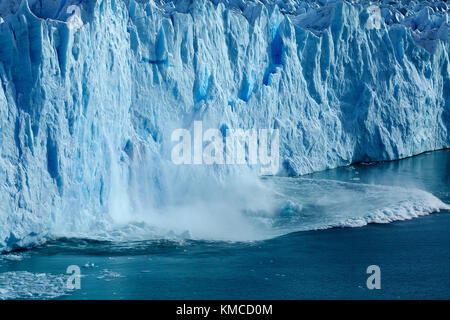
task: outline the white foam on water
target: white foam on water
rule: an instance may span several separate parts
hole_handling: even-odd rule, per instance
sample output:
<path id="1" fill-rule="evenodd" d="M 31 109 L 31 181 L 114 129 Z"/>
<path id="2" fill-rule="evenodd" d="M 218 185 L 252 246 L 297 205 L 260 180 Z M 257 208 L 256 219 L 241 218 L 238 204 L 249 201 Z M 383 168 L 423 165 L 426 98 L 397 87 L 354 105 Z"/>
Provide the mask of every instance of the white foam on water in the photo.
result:
<path id="1" fill-rule="evenodd" d="M 0 255 L 0 262 L 3 261 L 20 261 L 24 259 L 25 257 L 25 255 L 23 254 L 17 254 L 9 253 L 11 254 L 6 254 Z"/>
<path id="2" fill-rule="evenodd" d="M 278 192 L 280 202 L 284 201 L 291 205 L 283 207 L 282 214 L 283 218 L 279 221 L 274 220 L 274 228 L 283 233 L 298 231 L 326 229 L 336 227 L 360 227 L 372 223 L 388 223 L 396 221 L 408 220 L 442 210 L 449 210 L 450 206 L 446 204 L 430 193 L 419 189 L 345 182 L 331 180 L 296 178 L 280 178 L 272 179 L 273 186 Z M 292 210 L 292 203 L 301 203 L 301 210 Z"/>
<path id="3" fill-rule="evenodd" d="M 104 271 L 103 269 L 98 277 L 97 275 L 97 279 L 107 281 L 107 282 L 115 280 L 117 278 L 123 278 L 124 276 L 119 273 L 112 271 L 108 269 L 104 269 Z"/>
<path id="4" fill-rule="evenodd" d="M 257 184 L 235 184 L 216 189 L 209 186 L 204 189 L 200 197 L 190 197 L 188 201 L 178 204 L 157 209 L 151 208 L 134 213 L 121 223 L 111 223 L 107 228 L 83 234 L 74 234 L 70 236 L 115 241 L 134 241 L 156 239 L 168 239 L 182 242 L 186 239 L 221 241 L 254 241 L 267 239 L 298 231 L 318 230 L 339 227 L 360 227 L 372 223 L 387 223 L 411 219 L 450 208 L 449 206 L 430 193 L 419 189 L 317 179 L 278 177 L 272 177 L 260 180 Z"/>
<path id="5" fill-rule="evenodd" d="M 68 292 L 64 276 L 45 273 L 33 273 L 25 271 L 17 271 L 13 272 L 8 272 L 0 273 L 0 300 L 19 299 L 51 299 L 60 297 Z"/>

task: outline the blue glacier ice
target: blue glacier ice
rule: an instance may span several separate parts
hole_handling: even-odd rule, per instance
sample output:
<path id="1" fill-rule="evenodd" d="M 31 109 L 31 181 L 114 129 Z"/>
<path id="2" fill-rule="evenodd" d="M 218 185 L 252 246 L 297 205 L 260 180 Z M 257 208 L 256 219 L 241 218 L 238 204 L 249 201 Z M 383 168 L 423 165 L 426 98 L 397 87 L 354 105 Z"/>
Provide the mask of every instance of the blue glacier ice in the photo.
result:
<path id="1" fill-rule="evenodd" d="M 393 4 L 389 1 L 293 0 L 176 0 L 172 1 L 134 0 L 1 0 L 0 10 L 0 251 L 39 243 L 49 236 L 72 235 L 120 236 L 124 234 L 174 232 L 178 235 L 224 239 L 232 230 L 249 238 L 257 238 L 253 223 L 246 221 L 257 213 L 270 212 L 279 196 L 268 196 L 269 188 L 258 179 L 256 168 L 220 166 L 175 166 L 170 159 L 172 130 L 190 127 L 197 119 L 210 128 L 274 128 L 280 130 L 280 176 L 299 175 L 359 162 L 401 159 L 427 151 L 450 147 L 449 54 L 449 5 L 441 1 L 402 0 Z M 411 217 L 443 208 L 444 204 L 429 194 L 417 191 L 411 205 L 391 215 L 372 215 L 366 222 Z M 382 195 L 396 193 L 394 207 L 411 193 L 384 189 Z M 222 234 L 215 229 L 216 225 L 227 226 Z M 347 224 L 347 218 L 332 225 Z"/>

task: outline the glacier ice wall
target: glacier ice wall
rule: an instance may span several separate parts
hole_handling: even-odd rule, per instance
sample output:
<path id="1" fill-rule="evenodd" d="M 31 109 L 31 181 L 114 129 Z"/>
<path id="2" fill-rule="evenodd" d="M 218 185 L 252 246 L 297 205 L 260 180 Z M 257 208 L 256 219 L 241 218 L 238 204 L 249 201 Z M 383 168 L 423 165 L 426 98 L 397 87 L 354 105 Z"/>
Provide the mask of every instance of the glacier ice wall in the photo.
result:
<path id="1" fill-rule="evenodd" d="M 108 0 L 45 0 L 3 1 L 0 5 L 0 249 L 9 249 L 34 243 L 47 234 L 105 229 L 111 221 L 126 220 L 128 212 L 170 205 L 202 197 L 206 190 L 217 190 L 214 198 L 219 202 L 224 192 L 215 183 L 241 183 L 237 177 L 252 175 L 251 169 L 220 167 L 176 167 L 170 163 L 171 133 L 175 128 L 190 128 L 194 120 L 203 120 L 203 125 L 213 128 L 275 128 L 280 130 L 282 174 L 302 174 L 362 161 L 392 160 L 450 146 L 448 4 L 438 1 L 403 1 L 397 6 L 386 5 L 387 1 L 375 2 L 382 20 L 378 28 L 370 27 L 371 9 L 364 1 L 255 1 L 184 0 L 178 1 Z"/>

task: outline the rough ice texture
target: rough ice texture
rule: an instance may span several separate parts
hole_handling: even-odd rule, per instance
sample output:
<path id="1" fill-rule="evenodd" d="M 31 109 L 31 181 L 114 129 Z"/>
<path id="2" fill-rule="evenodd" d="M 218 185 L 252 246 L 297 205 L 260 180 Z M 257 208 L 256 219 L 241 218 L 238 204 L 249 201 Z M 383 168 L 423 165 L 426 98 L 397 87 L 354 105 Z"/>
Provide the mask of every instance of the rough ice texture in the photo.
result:
<path id="1" fill-rule="evenodd" d="M 2 1 L 0 5 L 0 146 L 0 251 L 34 243 L 53 230 L 64 232 L 99 228 L 122 207 L 136 206 L 138 193 L 145 194 L 155 206 L 163 205 L 191 186 L 196 173 L 183 175 L 170 165 L 170 134 L 174 128 L 190 128 L 194 120 L 202 120 L 205 128 L 280 128 L 282 174 L 302 174 L 362 161 L 392 160 L 450 146 L 448 4 L 440 1 L 404 1 L 393 6 L 387 1 L 370 3 L 380 9 L 382 19 L 379 30 L 368 23 L 373 10 L 366 1 L 255 1 L 213 0 L 178 1 L 108 0 L 48 0 Z M 229 169 L 213 167 L 205 175 L 227 176 Z M 113 196 L 128 192 L 127 197 L 115 200 Z M 79 12 L 69 6 L 76 4 Z"/>

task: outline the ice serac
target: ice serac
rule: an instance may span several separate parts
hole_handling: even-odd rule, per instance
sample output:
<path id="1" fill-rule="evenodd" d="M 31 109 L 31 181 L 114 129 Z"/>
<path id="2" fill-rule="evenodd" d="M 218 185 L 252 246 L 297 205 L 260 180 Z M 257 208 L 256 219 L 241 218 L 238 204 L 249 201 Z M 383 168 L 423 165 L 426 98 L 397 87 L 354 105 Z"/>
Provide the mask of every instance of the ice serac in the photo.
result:
<path id="1" fill-rule="evenodd" d="M 38 242 L 48 235 L 90 232 L 107 229 L 111 223 L 125 221 L 134 213 L 201 199 L 211 185 L 236 181 L 247 169 L 222 166 L 200 167 L 190 166 L 176 167 L 170 162 L 171 134 L 175 128 L 191 128 L 194 120 L 202 120 L 204 128 L 275 128 L 280 130 L 281 173 L 293 175 L 331 168 L 361 161 L 392 160 L 450 146 L 448 3 L 438 1 L 400 1 L 393 5 L 386 1 L 368 3 L 364 1 L 279 1 L 187 0 L 171 1 L 117 0 L 42 0 L 12 1 L 0 1 L 0 248 L 8 250 Z"/>

